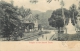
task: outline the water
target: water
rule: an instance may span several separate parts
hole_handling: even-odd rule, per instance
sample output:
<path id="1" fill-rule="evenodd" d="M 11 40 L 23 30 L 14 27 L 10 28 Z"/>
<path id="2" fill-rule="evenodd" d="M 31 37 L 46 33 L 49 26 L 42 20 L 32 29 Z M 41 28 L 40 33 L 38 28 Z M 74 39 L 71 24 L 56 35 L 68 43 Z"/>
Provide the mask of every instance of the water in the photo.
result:
<path id="1" fill-rule="evenodd" d="M 55 31 L 53 30 L 43 30 L 46 31 L 50 31 L 50 33 L 46 34 L 44 34 L 40 37 L 32 41 L 49 41 L 51 37 L 55 34 Z"/>

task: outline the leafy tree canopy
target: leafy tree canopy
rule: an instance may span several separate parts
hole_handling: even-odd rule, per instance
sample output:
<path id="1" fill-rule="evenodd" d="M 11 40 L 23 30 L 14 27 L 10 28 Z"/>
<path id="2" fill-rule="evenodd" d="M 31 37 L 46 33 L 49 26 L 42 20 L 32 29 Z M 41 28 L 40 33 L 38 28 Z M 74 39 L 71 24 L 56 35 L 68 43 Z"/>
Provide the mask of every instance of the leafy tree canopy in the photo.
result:
<path id="1" fill-rule="evenodd" d="M 17 8 L 11 4 L 3 1 L 0 1 L 0 23 L 2 27 L 1 28 L 2 33 L 4 37 L 8 37 L 9 38 L 12 33 L 14 32 L 14 28 L 16 28 L 20 23 L 20 21 L 17 16 L 18 16 L 16 10 L 17 12 Z M 9 40 L 10 39 L 8 39 L 8 40 Z"/>

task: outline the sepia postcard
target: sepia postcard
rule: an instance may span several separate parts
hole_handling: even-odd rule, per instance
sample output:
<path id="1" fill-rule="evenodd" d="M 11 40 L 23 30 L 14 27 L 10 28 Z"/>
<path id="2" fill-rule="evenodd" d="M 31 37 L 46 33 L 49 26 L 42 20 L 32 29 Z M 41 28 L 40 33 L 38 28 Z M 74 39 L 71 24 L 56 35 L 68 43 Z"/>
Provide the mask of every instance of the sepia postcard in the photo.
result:
<path id="1" fill-rule="evenodd" d="M 79 51 L 80 45 L 80 41 L 79 43 L 80 39 L 80 0 L 0 0 L 0 51 Z"/>

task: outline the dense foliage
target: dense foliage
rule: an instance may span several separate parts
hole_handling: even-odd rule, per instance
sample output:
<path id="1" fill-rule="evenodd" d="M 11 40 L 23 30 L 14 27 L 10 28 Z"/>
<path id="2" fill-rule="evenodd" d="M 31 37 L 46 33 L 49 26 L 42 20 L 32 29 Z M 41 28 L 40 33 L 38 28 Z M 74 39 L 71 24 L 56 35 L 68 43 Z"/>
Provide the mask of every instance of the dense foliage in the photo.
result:
<path id="1" fill-rule="evenodd" d="M 59 28 L 64 26 L 64 21 L 62 15 L 62 9 L 58 9 L 54 11 L 53 12 L 51 16 L 48 20 L 49 21 L 49 25 L 51 25 L 53 27 L 58 27 Z M 68 21 L 67 21 L 70 15 L 69 14 L 69 10 L 68 10 L 64 8 L 64 14 L 66 18 L 65 22 L 66 22 L 67 25 L 68 23 Z"/>
<path id="2" fill-rule="evenodd" d="M 26 9 L 28 10 L 24 9 L 24 7 L 19 8 L 10 3 L 8 3 L 4 1 L 0 1 L 0 35 L 3 35 L 1 36 L 7 39 L 5 40 L 10 40 L 10 36 L 12 39 L 12 36 L 14 40 L 17 40 L 18 36 L 22 37 L 24 31 L 22 30 L 25 30 L 25 25 L 22 23 L 20 22 L 22 21 L 19 17 L 20 15 L 23 19 L 24 18 L 31 13 L 30 9 Z"/>
<path id="3" fill-rule="evenodd" d="M 63 7 L 64 13 L 65 17 L 64 15 L 65 19 L 66 20 L 63 19 L 62 14 L 62 9 L 61 8 L 59 9 L 54 10 L 50 18 L 48 19 L 49 23 L 50 26 L 55 27 L 59 29 L 61 27 L 65 27 L 63 26 L 68 24 L 69 20 L 70 17 L 72 21 L 73 26 L 74 25 L 76 24 L 76 17 L 78 13 L 76 9 L 76 6 L 73 4 L 70 8 L 70 10 L 68 10 L 64 8 Z M 64 23 L 65 21 L 65 24 Z"/>

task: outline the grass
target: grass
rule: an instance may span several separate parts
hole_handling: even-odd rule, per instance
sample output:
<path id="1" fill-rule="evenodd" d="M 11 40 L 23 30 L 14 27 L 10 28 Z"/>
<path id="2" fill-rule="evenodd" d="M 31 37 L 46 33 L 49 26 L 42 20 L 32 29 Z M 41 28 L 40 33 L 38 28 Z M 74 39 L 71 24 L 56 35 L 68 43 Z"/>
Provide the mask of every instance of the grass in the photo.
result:
<path id="1" fill-rule="evenodd" d="M 61 41 L 80 41 L 80 32 L 79 32 L 75 34 L 58 34 L 58 40 Z"/>

